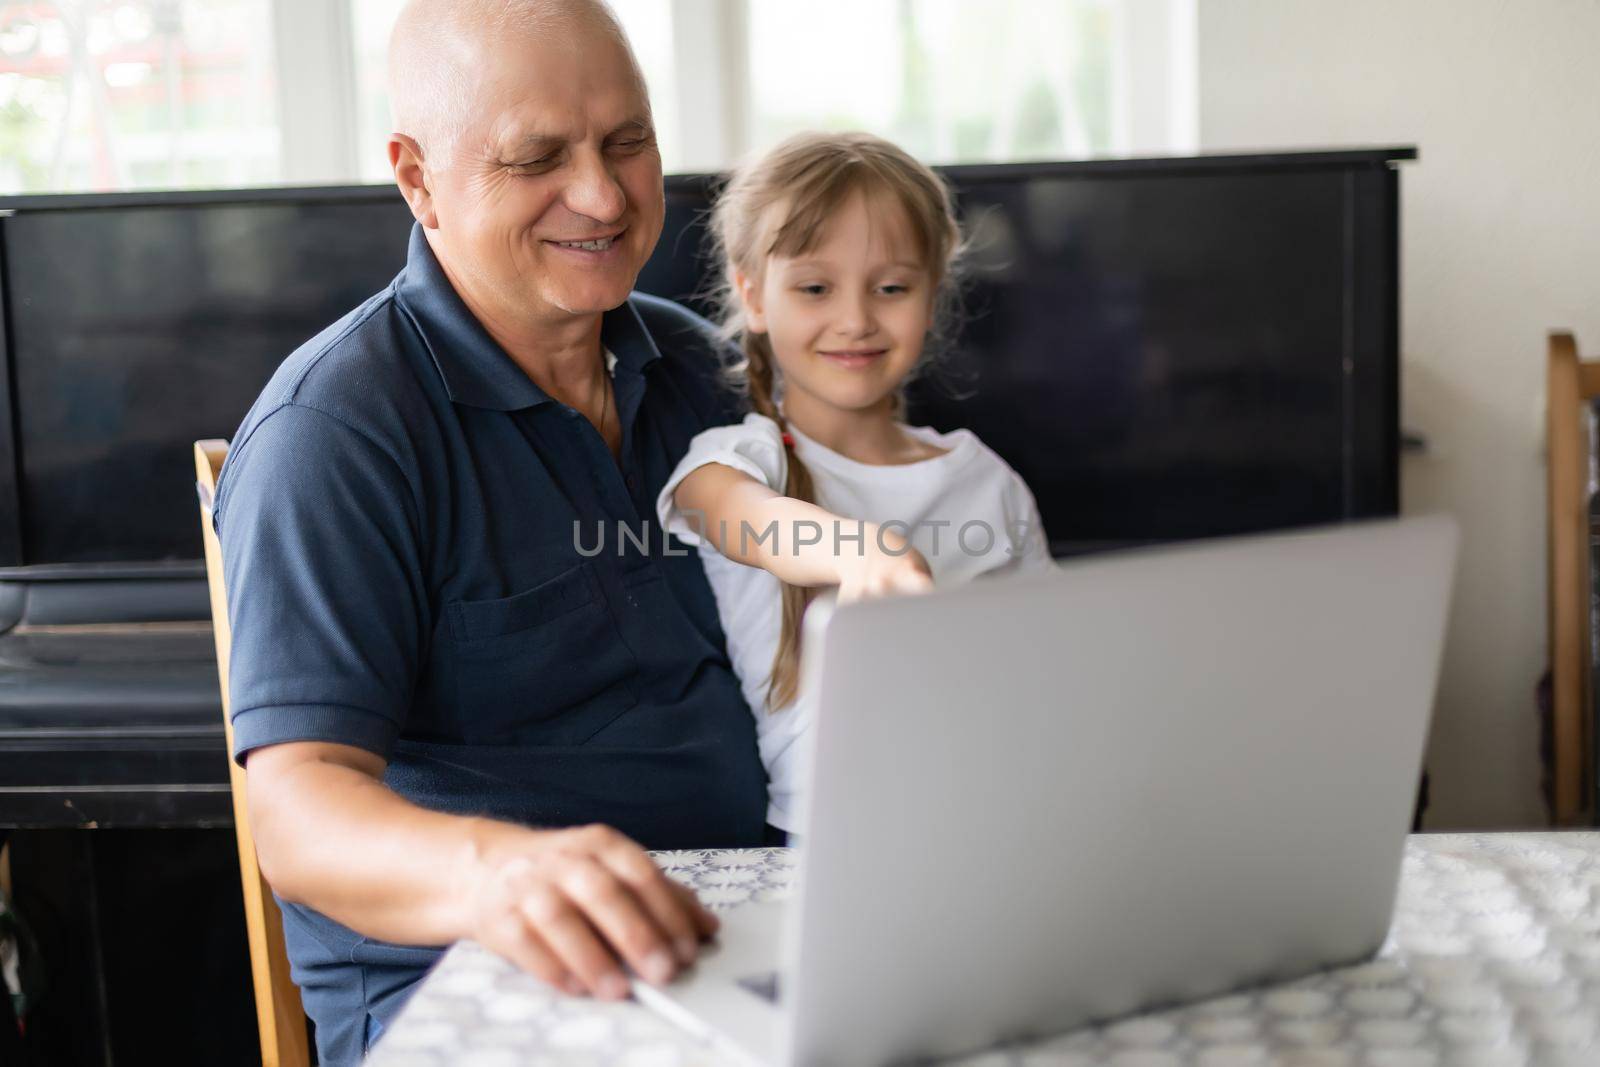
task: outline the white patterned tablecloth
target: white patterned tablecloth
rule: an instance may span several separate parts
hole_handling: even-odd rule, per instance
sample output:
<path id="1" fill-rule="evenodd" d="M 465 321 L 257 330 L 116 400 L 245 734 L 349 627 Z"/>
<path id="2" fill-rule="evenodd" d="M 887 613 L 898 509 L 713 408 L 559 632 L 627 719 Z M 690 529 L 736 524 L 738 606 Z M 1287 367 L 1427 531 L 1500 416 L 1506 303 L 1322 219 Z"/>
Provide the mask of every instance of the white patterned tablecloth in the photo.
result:
<path id="1" fill-rule="evenodd" d="M 1408 841 L 1394 925 L 1382 952 L 1367 964 L 1071 1033 L 1039 1043 L 1006 1046 L 961 1062 L 989 1066 L 1036 1064 L 1136 1067 L 1252 1067 L 1266 1063 L 1306 1067 L 1595 1067 L 1600 1064 L 1600 832 L 1420 836 Z M 632 1002 L 608 1004 L 562 996 L 472 942 L 451 948 L 373 1050 L 371 1067 L 507 1067 L 536 1064 L 674 1067 L 728 1062 L 714 1050 Z M 794 856 L 786 849 L 656 853 L 662 867 L 719 910 L 784 895 L 794 875 Z"/>

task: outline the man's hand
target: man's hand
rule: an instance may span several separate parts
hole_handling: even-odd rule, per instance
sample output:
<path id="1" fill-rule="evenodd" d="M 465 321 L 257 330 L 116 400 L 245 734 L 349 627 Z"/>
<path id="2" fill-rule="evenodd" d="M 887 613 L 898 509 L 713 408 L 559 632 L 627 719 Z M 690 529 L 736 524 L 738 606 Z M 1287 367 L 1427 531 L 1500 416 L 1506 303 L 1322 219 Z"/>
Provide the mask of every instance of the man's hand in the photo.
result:
<path id="1" fill-rule="evenodd" d="M 471 937 L 551 985 L 574 994 L 589 993 L 605 999 L 625 999 L 629 987 L 618 958 L 651 984 L 662 984 L 695 959 L 700 941 L 714 934 L 720 923 L 687 889 L 667 878 L 638 845 L 610 827 L 595 825 L 572 829 L 536 831 L 499 823 L 485 825 L 488 840 L 468 886 Z"/>
<path id="2" fill-rule="evenodd" d="M 410 945 L 444 945 L 463 938 L 475 939 L 558 989 L 615 999 L 629 993 L 620 960 L 649 982 L 664 982 L 697 956 L 699 942 L 714 933 L 720 923 L 689 891 L 668 879 L 637 844 L 606 826 L 542 831 L 491 819 L 447 814 L 420 808 L 383 785 L 384 760 L 352 746 L 318 742 L 293 742 L 252 750 L 246 764 L 251 825 L 263 873 L 282 898 L 307 905 L 369 937 Z"/>

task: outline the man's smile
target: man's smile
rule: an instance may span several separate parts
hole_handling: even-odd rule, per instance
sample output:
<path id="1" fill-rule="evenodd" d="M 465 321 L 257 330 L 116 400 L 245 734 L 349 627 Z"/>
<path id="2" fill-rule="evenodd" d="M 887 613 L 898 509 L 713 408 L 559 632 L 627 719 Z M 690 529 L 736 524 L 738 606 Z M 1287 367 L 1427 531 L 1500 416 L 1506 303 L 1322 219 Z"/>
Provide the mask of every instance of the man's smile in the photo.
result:
<path id="1" fill-rule="evenodd" d="M 546 242 L 564 250 L 582 253 L 604 253 L 612 249 L 622 235 L 626 232 L 625 228 L 606 233 L 563 239 L 546 239 Z"/>

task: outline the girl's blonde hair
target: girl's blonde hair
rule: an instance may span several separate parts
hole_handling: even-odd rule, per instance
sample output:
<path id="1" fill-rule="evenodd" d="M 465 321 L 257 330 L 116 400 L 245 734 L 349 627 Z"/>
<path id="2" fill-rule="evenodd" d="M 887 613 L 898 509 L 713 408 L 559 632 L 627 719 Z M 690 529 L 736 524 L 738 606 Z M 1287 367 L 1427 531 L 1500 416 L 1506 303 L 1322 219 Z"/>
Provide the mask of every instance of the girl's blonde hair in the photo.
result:
<path id="1" fill-rule="evenodd" d="M 853 195 L 864 195 L 873 206 L 885 202 L 900 206 L 916 251 L 929 273 L 935 294 L 930 340 L 940 339 L 953 316 L 956 299 L 956 265 L 962 244 L 949 189 L 938 175 L 895 145 L 871 133 L 802 133 L 789 138 L 755 161 L 737 169 L 719 195 L 711 215 L 710 229 L 723 274 L 717 291 L 724 333 L 741 344 L 742 358 L 728 369 L 731 382 L 746 393 L 751 409 L 773 419 L 784 433 L 788 472 L 785 496 L 815 503 L 813 478 L 796 454 L 778 401 L 775 362 L 768 336 L 749 331 L 735 280 L 741 275 L 759 286 L 769 256 L 795 257 L 813 251 L 825 238 L 828 225 Z M 813 593 L 809 588 L 783 585 L 781 634 L 768 685 L 767 706 L 773 711 L 794 700 L 798 683 L 800 619 Z"/>

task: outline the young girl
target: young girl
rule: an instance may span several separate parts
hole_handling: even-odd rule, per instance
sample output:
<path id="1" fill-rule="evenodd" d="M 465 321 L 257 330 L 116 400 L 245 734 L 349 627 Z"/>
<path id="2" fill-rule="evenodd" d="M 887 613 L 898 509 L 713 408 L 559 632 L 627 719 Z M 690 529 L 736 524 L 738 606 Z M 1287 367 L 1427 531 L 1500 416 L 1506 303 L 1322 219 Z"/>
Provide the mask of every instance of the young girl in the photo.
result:
<path id="1" fill-rule="evenodd" d="M 812 711 L 796 698 L 801 613 L 815 588 L 838 585 L 841 598 L 899 592 L 1049 564 L 1047 544 L 1032 495 L 1017 474 L 967 430 L 942 433 L 900 422 L 901 388 L 921 361 L 925 343 L 952 301 L 952 267 L 961 242 L 948 191 L 932 171 L 886 140 L 858 134 L 799 134 L 736 173 L 718 201 L 710 224 L 725 267 L 725 328 L 742 346 L 743 359 L 732 371 L 753 409 L 741 423 L 699 433 L 659 496 L 662 527 L 698 546 L 720 615 L 730 657 L 757 721 L 760 751 L 769 776 L 769 823 L 793 833 L 803 779 L 799 739 L 810 726 Z"/>

